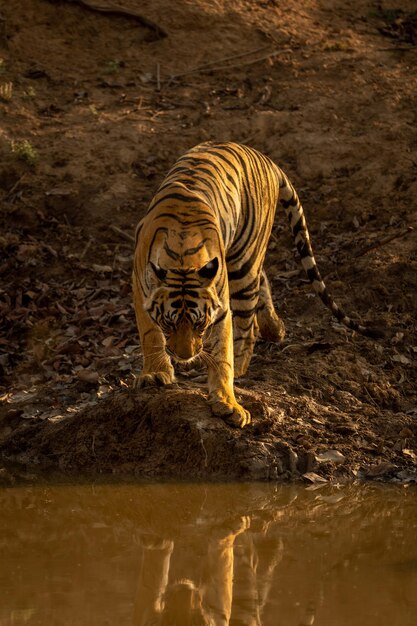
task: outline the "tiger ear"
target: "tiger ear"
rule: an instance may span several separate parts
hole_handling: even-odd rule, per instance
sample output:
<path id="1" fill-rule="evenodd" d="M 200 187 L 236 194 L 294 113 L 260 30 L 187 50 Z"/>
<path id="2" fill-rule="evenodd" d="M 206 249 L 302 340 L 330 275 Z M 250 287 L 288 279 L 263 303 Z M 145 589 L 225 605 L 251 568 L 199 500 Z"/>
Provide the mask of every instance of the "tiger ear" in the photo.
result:
<path id="1" fill-rule="evenodd" d="M 158 279 L 159 281 L 163 281 L 165 278 L 167 274 L 167 270 L 166 270 L 155 265 L 154 263 L 150 262 L 150 265 L 153 271 L 153 272 Z"/>
<path id="2" fill-rule="evenodd" d="M 219 262 L 217 257 L 216 257 L 210 261 L 204 266 L 197 271 L 198 275 L 202 278 L 207 280 L 212 281 L 216 275 L 219 267 Z"/>

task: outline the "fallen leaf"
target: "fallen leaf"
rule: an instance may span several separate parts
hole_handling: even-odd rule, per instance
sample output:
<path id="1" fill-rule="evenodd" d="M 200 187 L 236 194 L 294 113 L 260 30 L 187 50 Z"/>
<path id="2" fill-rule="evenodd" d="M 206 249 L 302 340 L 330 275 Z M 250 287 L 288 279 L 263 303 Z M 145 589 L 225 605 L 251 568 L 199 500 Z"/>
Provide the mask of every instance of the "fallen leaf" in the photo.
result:
<path id="1" fill-rule="evenodd" d="M 100 273 L 109 273 L 113 272 L 113 268 L 111 266 L 107 265 L 92 264 L 92 266 L 91 266 L 94 271 Z"/>
<path id="2" fill-rule="evenodd" d="M 406 357 L 405 355 L 400 354 L 396 354 L 392 356 L 392 360 L 399 363 L 406 365 L 407 365 L 411 364 L 411 360 Z"/>
<path id="3" fill-rule="evenodd" d="M 22 262 L 28 259 L 33 259 L 40 247 L 39 245 L 35 244 L 21 244 L 18 248 L 16 255 L 17 259 Z"/>
<path id="4" fill-rule="evenodd" d="M 101 344 L 107 348 L 111 346 L 117 341 L 117 337 L 111 335 L 102 340 Z"/>
<path id="5" fill-rule="evenodd" d="M 298 269 L 297 270 L 283 271 L 277 272 L 274 274 L 274 278 L 281 279 L 287 279 L 292 278 L 299 275 L 302 271 Z"/>
<path id="6" fill-rule="evenodd" d="M 91 384 L 95 384 L 97 383 L 99 378 L 99 374 L 97 371 L 88 369 L 81 369 L 76 371 L 76 376 L 83 382 L 85 382 Z"/>
<path id="7" fill-rule="evenodd" d="M 106 310 L 104 304 L 94 307 L 90 307 L 88 311 L 90 316 L 92 320 L 97 320 L 104 314 Z"/>
<path id="8" fill-rule="evenodd" d="M 329 481 L 324 477 L 320 476 L 314 472 L 308 472 L 302 475 L 305 479 L 314 484 L 321 483 L 325 483 Z"/>
<path id="9" fill-rule="evenodd" d="M 399 436 L 403 438 L 411 438 L 415 435 L 413 435 L 413 431 L 409 428 L 407 427 L 405 427 L 400 431 Z"/>
<path id="10" fill-rule="evenodd" d="M 347 460 L 343 454 L 336 450 L 329 450 L 317 455 L 315 457 L 318 462 L 328 462 L 330 461 L 336 463 L 343 463 Z"/>

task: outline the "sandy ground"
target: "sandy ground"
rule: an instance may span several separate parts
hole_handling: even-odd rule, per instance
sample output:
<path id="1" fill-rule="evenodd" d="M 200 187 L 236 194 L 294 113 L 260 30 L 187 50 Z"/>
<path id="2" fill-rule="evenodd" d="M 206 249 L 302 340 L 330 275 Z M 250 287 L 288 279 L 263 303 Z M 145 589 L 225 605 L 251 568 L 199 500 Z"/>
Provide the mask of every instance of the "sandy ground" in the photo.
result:
<path id="1" fill-rule="evenodd" d="M 415 480 L 417 464 L 416 317 L 417 293 L 417 16 L 412 2 L 391 3 L 360 0 L 259 1 L 249 0 L 179 0 L 175 2 L 122 0 L 126 13 L 89 11 L 81 2 L 22 0 L 2 6 L 0 17 L 0 371 L 1 375 L 0 444 L 6 481 L 37 469 L 81 473 L 133 473 L 140 477 L 172 477 L 214 479 L 303 479 L 313 482 L 362 478 L 403 481 Z M 282 346 L 259 342 L 247 376 L 237 381 L 238 396 L 254 415 L 253 426 L 237 432 L 211 416 L 205 400 L 204 377 L 180 373 L 178 385 L 162 391 L 133 394 L 130 383 L 142 364 L 131 300 L 130 278 L 133 230 L 169 166 L 186 149 L 206 139 L 242 141 L 268 154 L 287 172 L 299 192 L 306 212 L 318 264 L 333 296 L 353 318 L 387 327 L 387 338 L 375 342 L 341 328 L 317 299 L 304 277 L 283 215 L 277 215 L 267 259 L 275 303 L 286 324 L 287 334 Z M 127 13 L 131 10 L 152 21 L 148 27 Z M 10 462 L 20 463 L 20 470 L 10 470 Z"/>

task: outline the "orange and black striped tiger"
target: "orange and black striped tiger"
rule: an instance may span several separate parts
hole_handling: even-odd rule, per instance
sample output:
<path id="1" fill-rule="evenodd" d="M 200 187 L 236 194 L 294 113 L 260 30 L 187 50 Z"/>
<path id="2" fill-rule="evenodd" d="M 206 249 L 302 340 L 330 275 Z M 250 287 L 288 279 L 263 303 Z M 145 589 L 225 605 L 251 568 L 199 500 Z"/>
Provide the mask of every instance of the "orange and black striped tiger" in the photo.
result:
<path id="1" fill-rule="evenodd" d="M 317 294 L 338 320 L 349 328 L 370 335 L 367 328 L 353 321 L 338 307 L 329 294 L 317 268 L 302 207 L 297 194 L 284 172 L 266 156 L 246 146 L 233 143 L 210 143 L 196 146 L 180 157 L 161 184 L 137 230 L 133 277 L 134 304 L 144 359 L 143 371 L 136 381 L 139 386 L 169 384 L 175 379 L 171 360 L 188 363 L 199 356 L 206 362 L 208 373 L 208 399 L 214 415 L 220 416 L 230 425 L 243 427 L 251 422 L 250 413 L 236 401 L 233 386 L 233 378 L 244 375 L 250 362 L 258 330 L 263 338 L 272 341 L 281 341 L 285 333 L 283 323 L 275 312 L 268 281 L 263 264 L 278 202 L 284 206 L 303 267 Z"/>

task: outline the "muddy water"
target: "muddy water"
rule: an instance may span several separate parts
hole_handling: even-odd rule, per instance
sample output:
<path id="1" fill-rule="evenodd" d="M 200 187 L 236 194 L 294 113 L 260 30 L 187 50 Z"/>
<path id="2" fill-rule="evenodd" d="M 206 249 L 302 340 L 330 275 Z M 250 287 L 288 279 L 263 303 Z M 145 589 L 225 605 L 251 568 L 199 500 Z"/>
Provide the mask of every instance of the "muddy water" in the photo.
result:
<path id="1" fill-rule="evenodd" d="M 276 487 L 268 485 L 139 485 L 115 485 L 40 486 L 3 488 L 0 493 L 0 626 L 42 625 L 133 626 L 148 624 L 240 624 L 282 626 L 415 626 L 417 622 L 417 490 L 411 488 L 344 487 L 311 491 L 301 487 Z M 194 622 L 186 622 L 191 604 Z M 179 613 L 177 621 L 168 617 Z"/>

